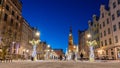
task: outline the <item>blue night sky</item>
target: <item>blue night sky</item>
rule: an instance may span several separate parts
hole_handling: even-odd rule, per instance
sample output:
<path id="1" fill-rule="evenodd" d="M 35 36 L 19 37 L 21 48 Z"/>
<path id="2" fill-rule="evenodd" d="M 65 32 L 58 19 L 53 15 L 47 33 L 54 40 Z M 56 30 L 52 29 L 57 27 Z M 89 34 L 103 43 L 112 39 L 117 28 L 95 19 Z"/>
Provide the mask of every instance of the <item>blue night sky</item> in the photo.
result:
<path id="1" fill-rule="evenodd" d="M 88 28 L 88 20 L 91 20 L 93 14 L 97 14 L 99 17 L 99 9 L 101 4 L 106 4 L 107 7 L 108 1 L 109 0 L 22 0 L 23 4 L 23 9 L 22 13 L 23 17 L 27 20 L 30 25 L 36 27 L 40 30 L 41 34 L 40 38 L 42 42 L 43 41 L 46 41 L 48 45 L 49 44 L 50 44 L 52 48 L 61 48 L 65 50 L 68 46 L 68 39 L 70 26 L 72 26 L 73 32 L 74 44 L 78 44 L 78 29 L 83 30 Z"/>

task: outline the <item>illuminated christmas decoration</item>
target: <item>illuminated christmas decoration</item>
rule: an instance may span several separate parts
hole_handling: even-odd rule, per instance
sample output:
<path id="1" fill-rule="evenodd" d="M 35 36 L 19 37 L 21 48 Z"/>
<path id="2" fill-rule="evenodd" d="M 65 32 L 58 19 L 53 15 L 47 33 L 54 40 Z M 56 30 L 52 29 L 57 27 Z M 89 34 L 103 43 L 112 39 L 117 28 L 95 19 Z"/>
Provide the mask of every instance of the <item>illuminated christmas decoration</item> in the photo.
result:
<path id="1" fill-rule="evenodd" d="M 92 40 L 94 41 L 87 41 L 87 45 L 89 46 L 90 52 L 89 58 L 90 62 L 94 62 L 94 56 L 95 58 L 94 53 L 94 46 L 98 45 L 97 44 L 96 40 Z"/>
<path id="2" fill-rule="evenodd" d="M 34 39 L 31 41 L 28 42 L 31 43 L 33 46 L 33 48 L 32 57 L 35 62 L 37 60 L 36 55 L 37 55 L 36 52 L 36 47 L 38 43 L 39 45 L 40 40 L 36 40 Z"/>

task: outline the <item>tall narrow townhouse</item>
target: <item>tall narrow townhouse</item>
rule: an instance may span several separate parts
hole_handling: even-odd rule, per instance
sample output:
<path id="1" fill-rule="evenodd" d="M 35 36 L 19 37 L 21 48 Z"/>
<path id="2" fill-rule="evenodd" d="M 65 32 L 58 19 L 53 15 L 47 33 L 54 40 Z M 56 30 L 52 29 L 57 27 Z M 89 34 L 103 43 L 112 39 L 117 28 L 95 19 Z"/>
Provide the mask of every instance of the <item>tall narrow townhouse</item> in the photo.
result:
<path id="1" fill-rule="evenodd" d="M 113 41 L 114 45 L 113 43 L 113 49 L 110 49 L 114 52 L 110 54 L 115 55 L 113 57 L 116 59 L 118 59 L 118 54 L 120 51 L 120 0 L 109 0 L 109 4 L 111 16 L 112 26 L 113 30 L 112 28 L 113 36 Z"/>
<path id="2" fill-rule="evenodd" d="M 78 42 L 79 54 L 81 54 L 82 53 L 84 58 L 88 59 L 89 57 L 89 48 L 86 42 L 88 39 L 87 38 L 88 30 L 80 31 L 79 29 L 78 34 Z"/>
<path id="3" fill-rule="evenodd" d="M 95 51 L 95 58 L 99 58 L 98 57 L 97 51 L 98 53 L 97 49 L 100 47 L 99 42 L 99 25 L 98 20 L 99 22 L 99 17 L 98 17 L 94 14 L 92 18 L 92 21 L 89 20 L 88 22 L 89 26 L 89 28 L 88 28 L 91 35 L 91 40 L 96 40 L 97 44 L 94 48 L 95 49 L 94 53 Z"/>
<path id="4" fill-rule="evenodd" d="M 113 39 L 112 28 L 112 24 L 109 10 L 107 9 L 106 8 L 104 5 L 101 5 L 100 8 L 100 14 L 99 23 L 99 27 L 100 41 L 100 48 L 98 50 L 99 58 L 102 59 L 115 59 L 114 52 L 115 54 L 114 50 L 113 46 L 112 48 L 113 44 Z"/>
<path id="5" fill-rule="evenodd" d="M 1 37 L 3 44 L 4 42 L 4 46 L 2 46 L 3 53 L 4 57 L 8 55 L 12 55 L 13 57 L 13 58 L 17 59 L 19 56 L 20 41 L 21 33 L 21 23 L 22 17 L 21 19 L 22 14 L 21 16 L 22 8 L 22 2 L 21 4 L 20 0 L 0 0 L 0 39 Z"/>

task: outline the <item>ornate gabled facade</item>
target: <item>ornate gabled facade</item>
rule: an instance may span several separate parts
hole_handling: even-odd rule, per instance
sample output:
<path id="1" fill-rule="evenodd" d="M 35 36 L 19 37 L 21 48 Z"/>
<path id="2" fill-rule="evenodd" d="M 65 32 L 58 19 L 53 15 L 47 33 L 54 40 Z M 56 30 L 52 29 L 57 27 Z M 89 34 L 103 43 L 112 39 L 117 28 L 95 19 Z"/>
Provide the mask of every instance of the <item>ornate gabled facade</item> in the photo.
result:
<path id="1" fill-rule="evenodd" d="M 99 17 L 98 17 L 94 14 L 92 18 L 92 21 L 89 20 L 88 22 L 89 26 L 89 30 L 88 28 L 89 32 L 87 32 L 91 34 L 91 40 L 96 40 L 97 44 L 94 48 L 95 49 L 94 53 L 95 51 L 95 58 L 98 58 L 97 50 L 100 46 L 100 42 L 98 41 L 100 41 L 99 34 Z"/>

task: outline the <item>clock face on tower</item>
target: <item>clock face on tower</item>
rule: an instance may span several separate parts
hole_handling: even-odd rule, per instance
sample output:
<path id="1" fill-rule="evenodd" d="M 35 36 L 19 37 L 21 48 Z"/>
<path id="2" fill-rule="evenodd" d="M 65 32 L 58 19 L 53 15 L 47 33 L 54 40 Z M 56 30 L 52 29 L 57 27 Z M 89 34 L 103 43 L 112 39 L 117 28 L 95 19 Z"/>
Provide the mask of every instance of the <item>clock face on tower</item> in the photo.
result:
<path id="1" fill-rule="evenodd" d="M 72 34 L 69 34 L 69 36 L 72 36 Z"/>

